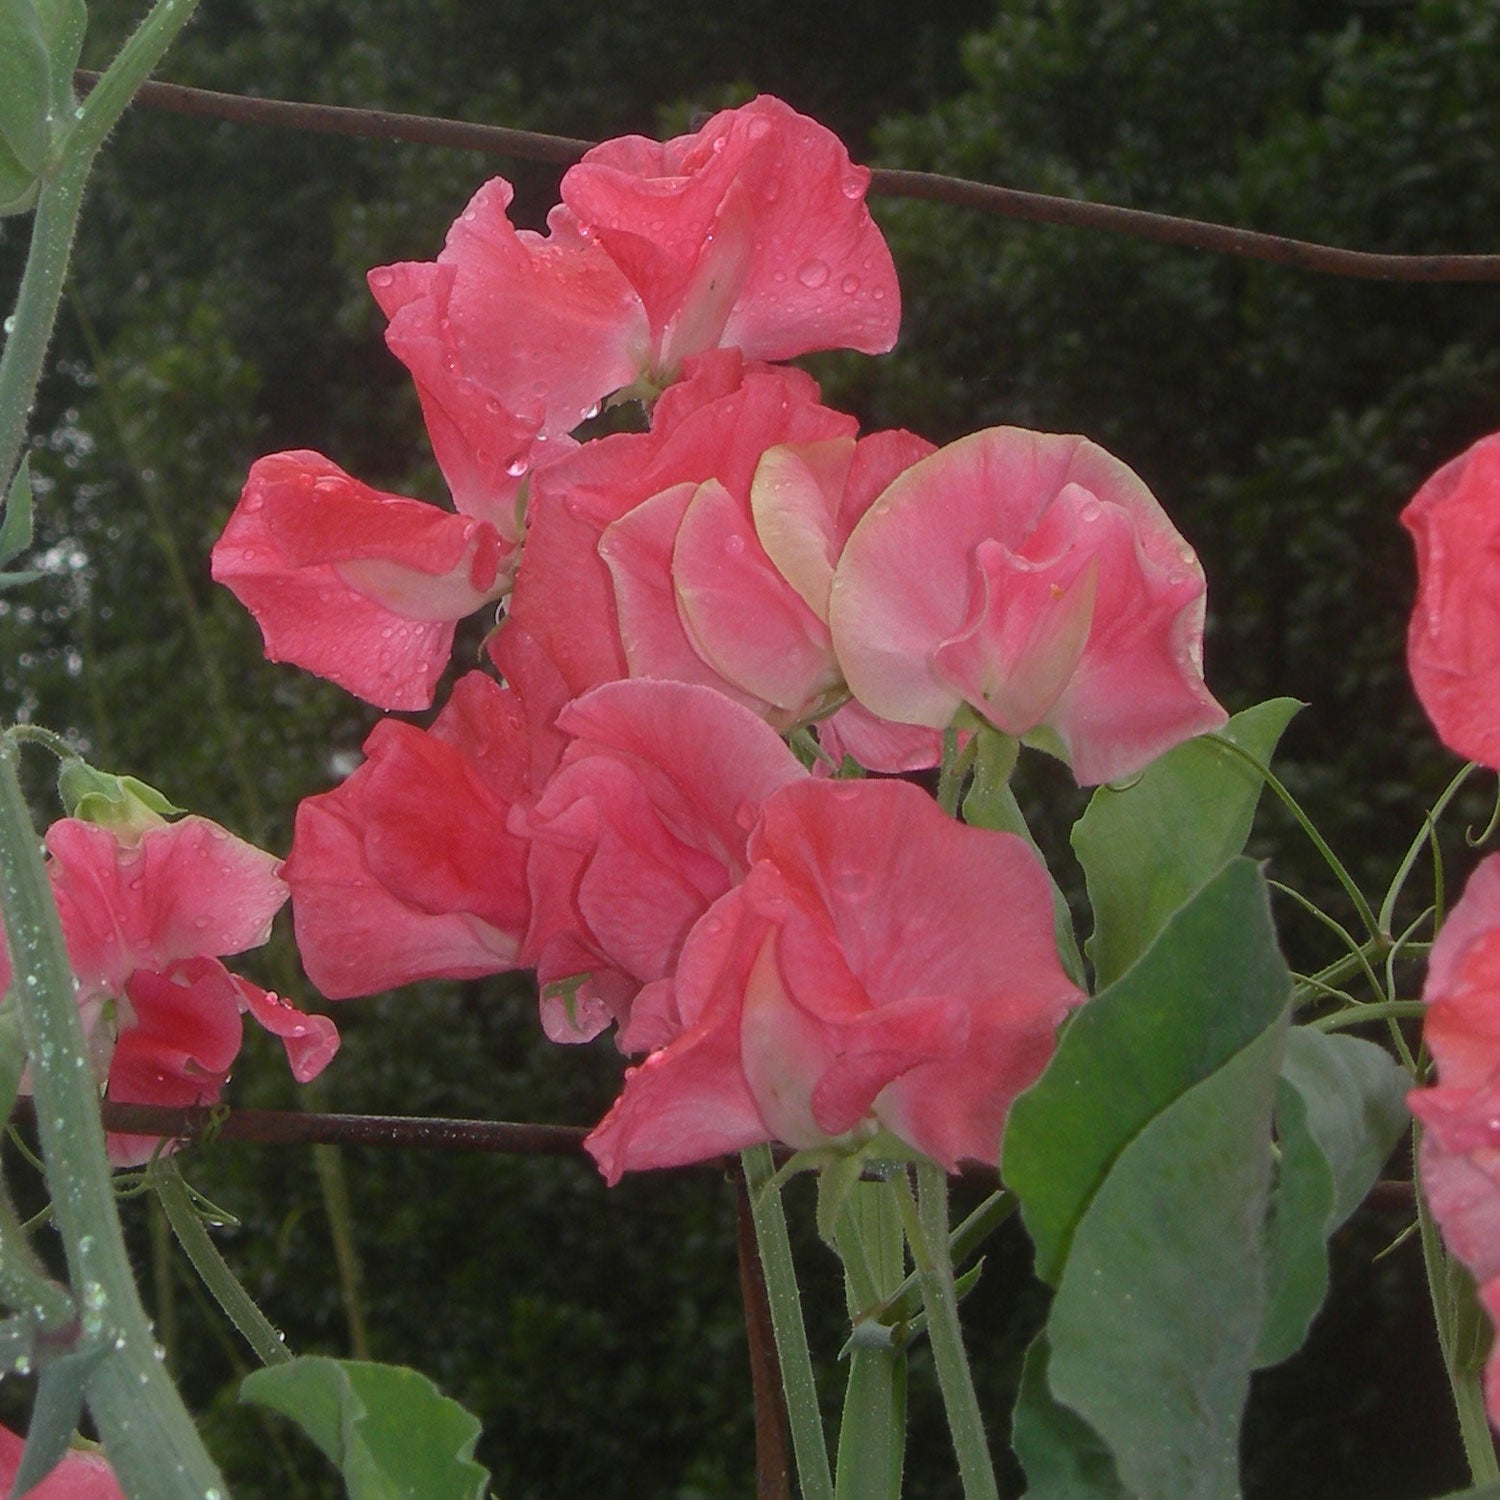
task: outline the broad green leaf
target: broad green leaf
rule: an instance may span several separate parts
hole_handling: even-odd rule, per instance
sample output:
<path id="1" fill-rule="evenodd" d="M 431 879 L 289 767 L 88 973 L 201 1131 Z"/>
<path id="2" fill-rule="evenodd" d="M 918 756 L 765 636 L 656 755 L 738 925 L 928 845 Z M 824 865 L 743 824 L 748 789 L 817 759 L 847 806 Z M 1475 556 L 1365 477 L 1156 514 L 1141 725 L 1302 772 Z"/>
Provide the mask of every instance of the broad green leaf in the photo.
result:
<path id="1" fill-rule="evenodd" d="M 340 1469 L 351 1500 L 483 1500 L 489 1473 L 472 1459 L 481 1424 L 459 1405 L 441 1394 L 428 1378 L 409 1368 L 311 1355 L 253 1372 L 241 1382 L 240 1398 L 263 1405 L 292 1418 Z"/>
<path id="2" fill-rule="evenodd" d="M 1257 1351 L 1257 1365 L 1275 1364 L 1299 1349 L 1326 1293 L 1328 1281 L 1327 1240 L 1363 1199 L 1408 1124 L 1405 1073 L 1383 1049 L 1360 1039 L 1298 1026 L 1289 1034 L 1275 1114 L 1281 1155 L 1268 1226 L 1268 1302 Z"/>
<path id="3" fill-rule="evenodd" d="M 1048 1383 L 1054 1396 L 1081 1416 L 1107 1444 L 1127 1495 L 1237 1500 L 1239 1435 L 1264 1303 L 1261 1234 L 1272 1170 L 1271 1120 L 1285 1036 L 1286 1011 L 1225 1063 L 1162 1110 L 1125 1146 L 1077 1226 L 1050 1314 Z"/>
<path id="4" fill-rule="evenodd" d="M 1026 1500 L 1131 1500 L 1120 1483 L 1108 1446 L 1082 1417 L 1057 1401 L 1047 1383 L 1049 1352 L 1045 1331 L 1034 1340 L 1025 1357 L 1012 1426 L 1012 1445 L 1027 1475 Z"/>
<path id="5" fill-rule="evenodd" d="M 1211 736 L 1201 736 L 1168 751 L 1125 788 L 1099 787 L 1072 833 L 1071 841 L 1083 867 L 1095 926 L 1086 947 L 1100 988 L 1112 983 L 1139 957 L 1166 922 L 1226 861 L 1243 852 L 1264 780 L 1242 759 Z M 1219 734 L 1266 763 L 1299 704 L 1284 697 L 1263 703 L 1235 715 Z"/>
<path id="6" fill-rule="evenodd" d="M 1361 1203 L 1411 1120 L 1405 1101 L 1411 1080 L 1391 1055 L 1378 1045 L 1344 1033 L 1325 1033 L 1309 1027 L 1295 1027 L 1290 1033 L 1282 1077 L 1302 1094 L 1312 1134 L 1332 1170 L 1337 1195 L 1333 1228 L 1343 1223 Z"/>
<path id="7" fill-rule="evenodd" d="M 1022 1214 L 1035 1247 L 1037 1274 L 1056 1285 L 1075 1228 L 1124 1146 L 1179 1096 L 1219 1069 L 1282 1015 L 1292 983 L 1276 944 L 1263 877 L 1254 863 L 1242 857 L 1231 861 L 1175 914 L 1132 970 L 1074 1015 L 1043 1078 L 1014 1103 L 1005 1132 L 1002 1176 L 1022 1201 Z"/>

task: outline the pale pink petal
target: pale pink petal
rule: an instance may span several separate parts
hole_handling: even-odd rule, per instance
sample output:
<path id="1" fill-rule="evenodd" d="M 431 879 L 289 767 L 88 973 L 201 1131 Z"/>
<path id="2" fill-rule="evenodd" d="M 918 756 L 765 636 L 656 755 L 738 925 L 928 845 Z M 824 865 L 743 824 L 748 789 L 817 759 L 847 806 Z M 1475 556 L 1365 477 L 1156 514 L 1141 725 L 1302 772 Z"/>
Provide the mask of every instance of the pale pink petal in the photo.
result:
<path id="1" fill-rule="evenodd" d="M 460 516 L 417 501 L 368 489 L 318 454 L 302 451 L 270 455 L 255 462 L 239 503 L 213 550 L 212 573 L 249 609 L 263 632 L 267 659 L 290 662 L 326 677 L 380 707 L 412 709 L 427 706 L 450 654 L 455 622 L 507 592 L 515 551 L 488 522 Z"/>
<path id="2" fill-rule="evenodd" d="M 1085 439 L 997 428 L 960 440 L 900 473 L 854 529 L 838 564 L 829 612 L 835 648 L 853 694 L 880 717 L 942 729 L 965 703 L 1009 734 L 1027 737 L 1067 757 L 1082 785 L 1132 774 L 1173 744 L 1223 724 L 1225 716 L 1202 682 L 1203 576 L 1195 558 L 1138 477 Z"/>
<path id="3" fill-rule="evenodd" d="M 893 774 L 936 767 L 942 762 L 942 732 L 922 726 L 896 723 L 880 718 L 856 700 L 852 699 L 816 726 L 819 743 L 837 767 L 847 754 L 867 770 Z"/>
<path id="4" fill-rule="evenodd" d="M 792 589 L 760 544 L 747 497 L 736 497 L 715 480 L 698 486 L 682 515 L 672 545 L 670 579 L 678 613 L 696 654 L 736 691 L 779 712 L 769 716 L 779 723 L 792 723 L 821 707 L 828 696 L 842 696 L 842 681 L 825 624 Z"/>

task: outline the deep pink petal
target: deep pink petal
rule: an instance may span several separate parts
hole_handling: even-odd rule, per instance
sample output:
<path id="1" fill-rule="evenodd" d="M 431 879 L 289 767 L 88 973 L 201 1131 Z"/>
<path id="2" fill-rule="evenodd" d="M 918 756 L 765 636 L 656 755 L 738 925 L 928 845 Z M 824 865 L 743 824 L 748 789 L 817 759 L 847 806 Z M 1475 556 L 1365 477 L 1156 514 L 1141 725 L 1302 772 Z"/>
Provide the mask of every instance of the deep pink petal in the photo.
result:
<path id="1" fill-rule="evenodd" d="M 241 499 L 212 553 L 213 576 L 231 589 L 260 625 L 269 660 L 288 661 L 326 677 L 380 707 L 412 709 L 428 706 L 451 649 L 454 623 L 507 591 L 515 550 L 488 522 L 452 514 L 425 503 L 371 490 L 316 453 L 292 452 L 262 458 L 253 466 Z"/>
<path id="2" fill-rule="evenodd" d="M 318 1076 L 337 1053 L 341 1042 L 335 1023 L 326 1015 L 302 1011 L 282 997 L 266 991 L 237 976 L 232 976 L 242 1005 L 265 1030 L 283 1041 L 292 1073 L 297 1082 L 304 1083 Z"/>
<path id="3" fill-rule="evenodd" d="M 899 294 L 889 253 L 863 202 L 870 174 L 852 165 L 842 145 L 825 129 L 775 99 L 765 97 L 715 116 L 698 133 L 659 145 L 633 137 L 606 143 L 587 154 L 563 179 L 562 196 L 582 224 L 592 229 L 637 290 L 646 309 L 660 368 L 669 375 L 681 359 L 715 343 L 740 347 L 751 358 L 782 360 L 820 348 L 849 347 L 876 354 L 892 347 L 899 322 Z"/>
<path id="4" fill-rule="evenodd" d="M 67 1452 L 50 1474 L 27 1493 L 27 1500 L 125 1500 L 125 1496 L 103 1453 L 76 1449 Z M 0 1425 L 0 1490 L 8 1494 L 19 1468 L 25 1445 L 24 1439 Z"/>
<path id="5" fill-rule="evenodd" d="M 746 1080 L 741 1060 L 740 1015 L 747 971 L 765 937 L 766 927 L 730 893 L 699 922 L 687 939 L 675 983 L 688 1024 L 667 1046 L 650 1054 L 639 1067 L 628 1070 L 621 1096 L 584 1144 L 612 1185 L 627 1171 L 681 1165 L 732 1152 L 772 1137 Z"/>
<path id="6" fill-rule="evenodd" d="M 1500 768 L 1500 435 L 1488 436 L 1431 475 L 1402 513 L 1401 520 L 1413 536 L 1417 554 L 1418 592 L 1408 632 L 1408 664 L 1416 691 L 1444 743 L 1458 754 Z"/>
<path id="7" fill-rule="evenodd" d="M 59 819 L 46 833 L 50 875 L 73 968 L 82 983 L 118 995 L 136 969 L 161 970 L 180 958 L 228 955 L 261 945 L 269 936 L 271 921 L 289 894 L 274 857 L 239 839 L 205 818 L 191 816 L 146 831 L 135 846 L 123 845 L 108 828 L 74 819 Z"/>
<path id="8" fill-rule="evenodd" d="M 291 888 L 298 947 L 309 976 L 324 995 L 336 999 L 380 991 L 424 977 L 475 977 L 512 967 L 529 912 L 524 879 L 524 845 L 506 829 L 511 805 L 531 792 L 521 779 L 531 765 L 524 747 L 524 715 L 516 710 L 514 694 L 476 672 L 460 680 L 449 706 L 429 733 L 390 720 L 378 725 L 364 746 L 368 759 L 340 788 L 302 802 L 285 876 Z"/>
<path id="9" fill-rule="evenodd" d="M 419 263 L 378 268 L 370 273 L 371 289 L 389 319 L 387 345 L 413 371 L 426 411 L 442 410 L 473 447 L 483 436 L 470 422 L 487 396 L 508 416 L 550 438 L 572 431 L 609 394 L 632 383 L 649 358 L 646 319 L 635 294 L 611 259 L 564 215 L 554 215 L 547 237 L 513 229 L 507 213 L 513 189 L 498 177 L 482 186 L 452 227 L 436 264 Z"/>
<path id="10" fill-rule="evenodd" d="M 138 972 L 130 977 L 125 990 L 131 1014 L 130 1024 L 122 1026 L 109 1067 L 108 1097 L 116 1102 L 185 1107 L 217 1103 L 241 1044 L 240 996 L 233 977 L 214 959 L 195 959 L 175 965 L 166 973 Z M 160 1143 L 157 1137 L 111 1134 L 108 1140 L 110 1159 L 117 1166 L 138 1165 L 149 1159 Z"/>

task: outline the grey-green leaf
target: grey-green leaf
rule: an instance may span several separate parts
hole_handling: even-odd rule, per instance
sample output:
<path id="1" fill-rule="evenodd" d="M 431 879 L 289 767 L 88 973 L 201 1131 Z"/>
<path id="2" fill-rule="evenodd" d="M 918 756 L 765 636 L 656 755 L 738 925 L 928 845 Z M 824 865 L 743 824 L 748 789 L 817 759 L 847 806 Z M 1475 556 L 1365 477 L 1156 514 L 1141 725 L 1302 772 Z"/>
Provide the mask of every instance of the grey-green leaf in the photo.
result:
<path id="1" fill-rule="evenodd" d="M 1259 704 L 1233 717 L 1218 735 L 1200 736 L 1167 752 L 1124 788 L 1100 787 L 1072 832 L 1072 843 L 1084 870 L 1095 927 L 1086 947 L 1100 988 L 1112 983 L 1139 957 L 1167 921 L 1226 861 L 1243 852 L 1264 779 L 1235 752 L 1217 741 L 1221 736 L 1266 763 L 1299 704 L 1285 697 Z"/>
<path id="2" fill-rule="evenodd" d="M 1277 948 L 1264 879 L 1253 861 L 1233 859 L 1169 920 L 1152 945 L 1127 974 L 1074 1015 L 1044 1076 L 1014 1103 L 1005 1131 L 1002 1176 L 1021 1199 L 1023 1217 L 1035 1247 L 1037 1274 L 1056 1285 L 1076 1226 L 1125 1146 L 1179 1096 L 1214 1073 L 1280 1017 L 1291 991 L 1291 978 Z"/>

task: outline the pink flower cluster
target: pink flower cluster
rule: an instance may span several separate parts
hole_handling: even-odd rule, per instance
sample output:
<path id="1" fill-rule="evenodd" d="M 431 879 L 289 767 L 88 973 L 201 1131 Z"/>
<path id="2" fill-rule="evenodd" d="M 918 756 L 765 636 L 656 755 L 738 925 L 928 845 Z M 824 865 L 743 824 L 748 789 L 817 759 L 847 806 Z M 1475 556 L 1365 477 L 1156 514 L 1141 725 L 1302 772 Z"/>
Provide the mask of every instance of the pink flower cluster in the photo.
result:
<path id="1" fill-rule="evenodd" d="M 1449 1246 L 1479 1282 L 1479 1298 L 1494 1323 L 1500 1324 L 1500 856 L 1491 855 L 1476 868 L 1434 942 L 1423 997 L 1428 1006 L 1422 1035 L 1438 1067 L 1438 1085 L 1413 1091 L 1408 1104 L 1424 1125 L 1419 1158 L 1423 1189 Z M 1408 637 L 1408 661 L 1414 685 L 1443 742 L 1456 752 L 1500 771 L 1500 439 L 1497 432 L 1439 469 L 1420 489 L 1401 516 L 1416 545 L 1419 585 Z M 1487 1408 L 1492 1423 L 1500 1428 L 1500 1350 L 1498 1346 L 1486 1369 Z"/>
<path id="2" fill-rule="evenodd" d="M 75 818 L 60 819 L 47 830 L 48 871 L 75 980 L 88 1051 L 108 1100 L 177 1107 L 217 1102 L 242 1043 L 242 1014 L 247 1013 L 284 1044 L 294 1076 L 303 1083 L 321 1072 L 339 1047 L 336 1027 L 327 1016 L 305 1013 L 225 968 L 220 958 L 261 945 L 288 893 L 274 858 L 205 819 L 191 816 L 169 824 L 158 818 L 143 829 L 112 829 Z M 109 1156 L 116 1166 L 141 1165 L 159 1147 L 158 1137 L 110 1134 Z M 11 961 L 0 943 L 0 992 L 11 983 Z"/>
<path id="3" fill-rule="evenodd" d="M 1224 722 L 1202 679 L 1203 570 L 1139 478 L 1088 441 L 997 427 L 941 449 L 903 430 L 861 434 L 803 372 L 776 363 L 822 347 L 882 352 L 895 342 L 900 302 L 890 255 L 863 202 L 869 178 L 830 133 L 765 97 L 664 145 L 634 138 L 602 144 L 566 174 L 545 236 L 511 227 L 504 181 L 480 189 L 434 261 L 371 272 L 391 348 L 410 368 L 457 513 L 365 489 L 313 453 L 261 459 L 215 552 L 214 569 L 258 617 L 270 657 L 298 662 L 387 709 L 428 705 L 463 614 L 504 600 L 487 667 L 462 675 L 429 728 L 383 720 L 345 783 L 302 804 L 286 869 L 303 963 L 326 996 L 347 999 L 426 976 L 472 977 L 522 965 L 538 971 L 544 1029 L 558 1041 L 587 1040 L 613 1024 L 624 1051 L 644 1057 L 589 1144 L 606 1175 L 699 1159 L 759 1141 L 860 1143 L 883 1131 L 947 1165 L 995 1159 L 1008 1104 L 1045 1066 L 1059 1020 L 1083 998 L 1058 961 L 1047 875 L 1024 841 L 952 822 L 913 784 L 857 777 L 936 766 L 945 730 L 992 728 L 1064 756 L 1084 785 L 1131 775 L 1178 741 Z M 641 430 L 584 436 L 601 405 L 643 405 Z"/>

